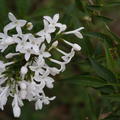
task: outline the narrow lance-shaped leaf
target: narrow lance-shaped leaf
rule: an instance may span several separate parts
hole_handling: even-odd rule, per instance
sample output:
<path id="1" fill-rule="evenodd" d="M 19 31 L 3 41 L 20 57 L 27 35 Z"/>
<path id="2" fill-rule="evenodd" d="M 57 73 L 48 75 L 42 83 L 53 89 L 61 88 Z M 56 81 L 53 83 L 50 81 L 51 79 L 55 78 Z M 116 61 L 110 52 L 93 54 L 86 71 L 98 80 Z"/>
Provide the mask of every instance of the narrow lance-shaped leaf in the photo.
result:
<path id="1" fill-rule="evenodd" d="M 94 59 L 90 58 L 90 63 L 91 61 L 92 67 L 93 67 L 95 71 L 98 76 L 104 79 L 108 82 L 114 82 L 115 83 L 116 82 L 116 78 L 114 74 L 109 70 L 102 65 L 96 62 Z"/>
<path id="2" fill-rule="evenodd" d="M 59 81 L 61 82 L 73 84 L 84 86 L 95 87 L 101 87 L 107 84 L 106 81 L 105 81 L 101 79 L 96 77 L 88 76 L 87 76 L 80 75 L 76 76 L 69 78 L 61 80 Z"/>
<path id="3" fill-rule="evenodd" d="M 104 46 L 106 58 L 106 61 L 108 69 L 111 69 L 109 70 L 114 71 L 114 66 L 115 66 L 113 57 L 112 56 L 110 52 L 110 48 L 108 48 L 108 47 L 105 43 Z"/>
<path id="4" fill-rule="evenodd" d="M 100 39 L 101 39 L 102 42 L 106 42 L 111 48 L 113 45 L 113 39 L 108 35 L 103 33 L 97 32 L 88 32 L 84 34 L 85 36 L 94 37 Z"/>

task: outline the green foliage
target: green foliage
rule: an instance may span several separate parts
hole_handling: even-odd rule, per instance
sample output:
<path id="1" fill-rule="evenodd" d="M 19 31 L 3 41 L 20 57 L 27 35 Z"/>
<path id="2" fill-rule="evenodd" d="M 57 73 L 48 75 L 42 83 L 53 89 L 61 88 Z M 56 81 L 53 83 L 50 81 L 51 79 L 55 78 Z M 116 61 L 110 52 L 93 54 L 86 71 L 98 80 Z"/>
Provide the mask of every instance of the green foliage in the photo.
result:
<path id="1" fill-rule="evenodd" d="M 44 108 L 40 111 L 35 111 L 33 106 L 26 102 L 23 108 L 22 113 L 21 120 L 49 120 L 110 120 L 120 120 L 120 36 L 120 32 L 118 28 L 120 29 L 119 18 L 120 20 L 120 0 L 0 0 L 0 29 L 2 32 L 2 28 L 7 22 L 7 15 L 8 11 L 13 12 L 19 18 L 24 18 L 28 20 L 28 21 L 32 21 L 35 26 L 32 31 L 38 31 L 42 27 L 42 23 L 40 23 L 40 20 L 43 15 L 52 15 L 56 13 L 60 13 L 61 17 L 61 22 L 66 24 L 70 27 L 67 30 L 75 29 L 79 27 L 84 26 L 86 30 L 83 30 L 84 39 L 76 39 L 76 43 L 77 42 L 82 48 L 81 52 L 77 53 L 71 64 L 68 65 L 66 71 L 60 75 L 55 77 L 55 87 L 52 92 L 52 94 L 57 96 L 56 100 L 48 106 Z M 10 112 L 9 102 L 7 108 L 5 112 L 0 112 L 0 120 L 15 120 Z M 71 36 L 71 41 L 75 40 L 73 36 Z M 0 56 L 2 60 L 2 55 L 0 55 Z M 57 54 L 54 56 L 57 57 Z M 49 96 L 49 90 L 48 93 Z"/>

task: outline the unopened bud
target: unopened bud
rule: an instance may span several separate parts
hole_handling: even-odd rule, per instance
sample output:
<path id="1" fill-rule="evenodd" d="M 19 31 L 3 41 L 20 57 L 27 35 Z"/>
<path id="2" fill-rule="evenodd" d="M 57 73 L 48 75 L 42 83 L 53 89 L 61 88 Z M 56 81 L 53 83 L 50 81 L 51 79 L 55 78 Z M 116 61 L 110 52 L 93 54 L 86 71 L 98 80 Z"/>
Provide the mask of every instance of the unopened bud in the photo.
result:
<path id="1" fill-rule="evenodd" d="M 33 26 L 34 25 L 30 22 L 28 22 L 26 26 L 28 30 L 32 30 Z"/>
<path id="2" fill-rule="evenodd" d="M 58 41 L 54 41 L 56 42 L 53 42 L 52 46 L 55 47 L 59 46 L 58 45 Z"/>
<path id="3" fill-rule="evenodd" d="M 28 72 L 28 70 L 26 66 L 23 66 L 21 69 L 21 74 L 24 75 Z"/>
<path id="4" fill-rule="evenodd" d="M 25 86 L 27 85 L 23 82 L 20 83 L 20 88 L 23 90 L 25 90 L 27 86 Z"/>
<path id="5" fill-rule="evenodd" d="M 77 44 L 73 44 L 73 49 L 76 51 L 80 51 L 81 49 L 81 47 Z"/>

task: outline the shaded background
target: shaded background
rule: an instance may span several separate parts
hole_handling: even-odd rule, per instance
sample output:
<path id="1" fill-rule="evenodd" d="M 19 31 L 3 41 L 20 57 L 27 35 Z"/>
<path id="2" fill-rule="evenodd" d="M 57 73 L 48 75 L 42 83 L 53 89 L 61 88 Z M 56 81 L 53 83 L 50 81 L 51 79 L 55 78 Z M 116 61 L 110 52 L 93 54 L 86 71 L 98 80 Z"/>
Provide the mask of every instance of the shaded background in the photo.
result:
<path id="1" fill-rule="evenodd" d="M 71 63 L 67 66 L 66 71 L 55 77 L 54 89 L 50 90 L 46 90 L 47 95 L 52 96 L 58 96 L 55 100 L 51 102 L 51 104 L 43 107 L 42 111 L 35 111 L 34 104 L 26 101 L 24 107 L 22 107 L 22 113 L 20 119 L 13 118 L 11 103 L 11 98 L 6 106 L 4 111 L 0 111 L 0 120 L 120 120 L 120 103 L 119 105 L 120 98 L 115 99 L 115 97 L 112 101 L 101 95 L 110 95 L 115 93 L 111 86 L 105 87 L 101 87 L 99 83 L 96 83 L 96 79 L 100 79 L 104 80 L 109 79 L 109 74 L 105 75 L 104 79 L 104 72 L 109 72 L 107 71 L 99 71 L 99 65 L 90 58 L 93 58 L 99 63 L 105 66 L 110 72 L 115 73 L 115 77 L 116 75 L 119 80 L 120 72 L 120 66 L 119 47 L 119 43 L 116 48 L 116 42 L 111 35 L 114 31 L 116 39 L 119 39 L 120 31 L 120 0 L 0 0 L 0 31 L 2 31 L 3 27 L 8 23 L 8 19 L 7 15 L 9 11 L 15 14 L 17 18 L 26 19 L 27 21 L 31 21 L 34 25 L 32 32 L 36 32 L 44 27 L 42 21 L 44 15 L 48 15 L 52 16 L 56 13 L 60 13 L 61 18 L 60 21 L 68 26 L 68 30 L 75 29 L 83 26 L 87 29 L 83 32 L 84 36 L 83 40 L 78 39 L 73 36 L 69 37 L 70 41 L 74 41 L 82 46 L 82 51 L 77 53 L 75 57 L 73 58 Z M 104 44 L 105 41 L 98 40 L 104 37 L 110 44 L 110 46 Z M 110 59 L 115 62 L 112 67 Z M 105 37 L 104 35 L 101 37 L 101 34 L 96 33 L 105 33 Z M 107 30 L 108 26 L 110 27 L 111 31 Z M 110 39 L 113 39 L 112 43 L 111 43 Z M 98 69 L 96 70 L 95 64 Z M 90 32 L 95 32 L 94 34 Z M 118 92 L 119 94 L 119 87 Z"/>

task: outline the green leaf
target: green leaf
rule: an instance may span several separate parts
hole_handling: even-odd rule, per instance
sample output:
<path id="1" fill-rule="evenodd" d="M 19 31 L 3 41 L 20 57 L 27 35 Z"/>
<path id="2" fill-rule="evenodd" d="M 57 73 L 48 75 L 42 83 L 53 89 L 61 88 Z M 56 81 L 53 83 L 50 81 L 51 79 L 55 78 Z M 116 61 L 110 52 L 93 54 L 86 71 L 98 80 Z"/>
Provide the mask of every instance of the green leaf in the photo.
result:
<path id="1" fill-rule="evenodd" d="M 88 37 L 84 37 L 84 40 L 79 41 L 81 42 L 81 46 L 84 53 L 88 56 L 92 56 L 94 54 L 94 50 L 91 42 L 89 38 Z"/>
<path id="2" fill-rule="evenodd" d="M 106 42 L 111 48 L 113 45 L 113 39 L 108 35 L 103 33 L 97 32 L 89 32 L 84 34 L 86 35 L 86 36 L 98 38 L 99 39 L 103 41 L 101 42 Z"/>
<path id="3" fill-rule="evenodd" d="M 97 75 L 102 78 L 109 82 L 116 82 L 116 78 L 114 74 L 109 70 L 103 66 L 101 65 L 91 58 L 90 57 L 90 61 L 92 65 L 92 66 L 94 69 Z"/>
<path id="4" fill-rule="evenodd" d="M 107 7 L 111 7 L 120 6 L 120 2 L 109 2 L 106 4 Z"/>
<path id="5" fill-rule="evenodd" d="M 94 77 L 90 76 L 86 76 L 78 75 L 79 76 L 75 76 L 70 78 L 60 80 L 60 82 L 63 81 L 61 82 L 67 83 L 79 85 L 84 86 L 86 86 L 89 87 L 87 86 L 92 87 L 101 87 L 107 84 L 105 81 L 99 78 Z"/>
<path id="6" fill-rule="evenodd" d="M 107 24 L 105 24 L 107 31 L 111 34 L 113 38 L 116 42 L 120 43 L 120 38 L 116 33 L 112 32 Z"/>
<path id="7" fill-rule="evenodd" d="M 80 0 L 75 0 L 75 4 L 76 6 L 79 10 L 84 11 L 83 4 L 84 3 Z"/>
<path id="8" fill-rule="evenodd" d="M 112 22 L 113 20 L 107 17 L 103 16 L 95 15 L 97 16 L 93 16 L 93 18 L 99 20 L 99 21 L 108 22 Z"/>
<path id="9" fill-rule="evenodd" d="M 115 66 L 113 57 L 112 56 L 110 52 L 110 48 L 108 48 L 108 47 L 105 43 L 104 46 L 106 58 L 106 61 L 108 69 L 111 69 L 109 70 L 114 71 L 114 66 Z"/>
<path id="10" fill-rule="evenodd" d="M 120 102 L 120 94 L 114 94 L 112 95 L 103 95 L 103 97 L 112 101 L 115 101 Z"/>
<path id="11" fill-rule="evenodd" d="M 99 5 L 90 5 L 88 6 L 87 7 L 89 11 L 89 9 L 95 11 L 95 10 L 99 11 L 97 10 L 102 10 L 103 7 Z"/>

